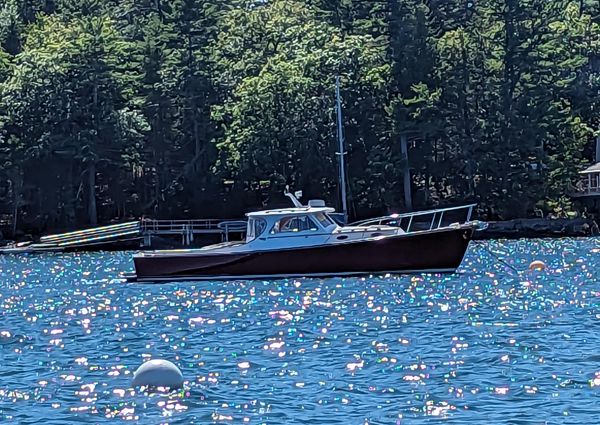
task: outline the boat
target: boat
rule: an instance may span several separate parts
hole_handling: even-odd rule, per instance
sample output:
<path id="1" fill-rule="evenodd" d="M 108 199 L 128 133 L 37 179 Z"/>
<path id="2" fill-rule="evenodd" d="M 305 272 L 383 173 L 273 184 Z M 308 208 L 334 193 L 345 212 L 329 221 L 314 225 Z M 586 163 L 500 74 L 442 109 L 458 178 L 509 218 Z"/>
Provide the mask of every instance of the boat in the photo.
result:
<path id="1" fill-rule="evenodd" d="M 125 276 L 131 281 L 150 282 L 186 280 L 221 280 L 340 276 L 391 273 L 454 273 L 461 263 L 474 231 L 484 225 L 470 220 L 474 205 L 385 216 L 357 223 L 346 225 L 348 214 L 346 196 L 344 134 L 342 124 L 340 80 L 336 77 L 336 101 L 340 191 L 342 211 L 338 214 L 321 200 L 313 200 L 304 205 L 299 201 L 302 192 L 291 193 L 287 187 L 284 193 L 293 203 L 293 208 L 277 209 L 248 213 L 246 239 L 240 242 L 226 242 L 197 249 L 150 251 L 134 255 L 135 274 Z M 466 213 L 465 220 L 447 220 L 458 212 Z"/>
<path id="2" fill-rule="evenodd" d="M 396 214 L 343 226 L 330 217 L 336 211 L 321 200 L 312 200 L 303 206 L 296 196 L 286 191 L 286 195 L 293 201 L 295 207 L 261 211 L 248 213 L 246 239 L 239 242 L 226 242 L 195 249 L 148 251 L 134 255 L 135 274 L 127 276 L 129 281 L 148 282 L 203 280 L 225 280 L 344 276 L 396 273 L 453 273 L 459 267 L 475 230 L 482 227 L 482 223 L 470 220 L 474 205 L 401 214 Z M 461 211 L 466 212 L 466 220 L 450 223 L 444 218 Z"/>

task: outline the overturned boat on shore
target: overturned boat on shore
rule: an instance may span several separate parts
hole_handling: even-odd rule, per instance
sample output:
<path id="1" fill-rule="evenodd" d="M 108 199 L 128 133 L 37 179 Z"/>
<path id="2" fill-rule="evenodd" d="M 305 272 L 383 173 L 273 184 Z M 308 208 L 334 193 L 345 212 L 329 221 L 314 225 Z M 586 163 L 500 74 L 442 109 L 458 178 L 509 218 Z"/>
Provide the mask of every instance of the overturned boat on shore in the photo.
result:
<path id="1" fill-rule="evenodd" d="M 223 280 L 273 278 L 342 276 L 381 273 L 453 273 L 461 263 L 474 231 L 481 227 L 481 223 L 470 220 L 474 205 L 387 216 L 341 227 L 331 216 L 335 209 L 326 207 L 323 201 L 314 200 L 303 206 L 293 194 L 285 193 L 295 203 L 293 208 L 269 210 L 249 213 L 246 240 L 239 242 L 230 242 L 207 246 L 199 249 L 150 251 L 134 254 L 135 274 L 127 276 L 130 281 L 151 282 L 186 280 Z M 447 218 L 458 212 L 465 212 L 466 220 L 448 223 Z"/>

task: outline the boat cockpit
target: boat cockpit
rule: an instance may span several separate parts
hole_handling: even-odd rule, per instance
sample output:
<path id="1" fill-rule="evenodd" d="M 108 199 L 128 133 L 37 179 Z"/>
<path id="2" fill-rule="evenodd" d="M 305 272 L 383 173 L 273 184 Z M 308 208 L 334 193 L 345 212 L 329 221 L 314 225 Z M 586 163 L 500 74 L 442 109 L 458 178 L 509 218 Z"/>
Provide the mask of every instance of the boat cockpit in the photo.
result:
<path id="1" fill-rule="evenodd" d="M 293 194 L 287 193 L 285 194 L 293 200 L 294 208 L 271 210 L 249 213 L 246 238 L 246 244 L 251 244 L 254 248 L 258 247 L 266 249 L 295 247 L 347 242 L 359 239 L 400 234 L 405 232 L 399 227 L 383 225 L 353 226 L 340 226 L 329 214 L 336 212 L 333 208 L 326 207 L 323 200 L 311 200 L 305 207 Z"/>

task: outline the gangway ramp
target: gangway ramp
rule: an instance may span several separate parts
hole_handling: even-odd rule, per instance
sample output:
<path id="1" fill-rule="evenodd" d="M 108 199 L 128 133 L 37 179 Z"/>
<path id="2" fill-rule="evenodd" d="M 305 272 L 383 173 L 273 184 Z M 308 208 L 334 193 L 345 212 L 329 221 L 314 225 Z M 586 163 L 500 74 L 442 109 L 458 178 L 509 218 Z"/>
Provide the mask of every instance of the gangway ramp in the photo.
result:
<path id="1" fill-rule="evenodd" d="M 133 240 L 137 240 L 141 239 L 141 227 L 139 221 L 111 225 L 92 228 L 59 234 L 45 236 L 41 237 L 39 243 L 20 243 L 0 248 L 0 253 L 12 254 L 21 253 L 48 252 L 57 252 L 71 250 L 100 249 L 110 246 L 110 244 L 117 244 Z"/>
<path id="2" fill-rule="evenodd" d="M 44 236 L 34 243 L 30 242 L 15 243 L 0 248 L 0 253 L 14 254 L 19 253 L 111 249 L 128 247 L 130 249 L 151 248 L 153 236 L 168 237 L 181 237 L 181 245 L 188 246 L 193 244 L 195 237 L 202 235 L 220 235 L 223 240 L 229 240 L 231 235 L 240 235 L 246 232 L 246 220 L 203 219 L 187 220 L 161 220 L 143 219 L 141 220 L 91 228 L 63 233 Z M 135 245 L 130 242 L 140 242 Z"/>
<path id="3" fill-rule="evenodd" d="M 141 227 L 139 221 L 134 221 L 113 225 L 97 227 L 60 234 L 46 236 L 40 237 L 40 243 L 47 245 L 54 245 L 60 247 L 75 247 L 100 244 L 119 240 L 123 238 L 137 237 L 141 237 Z"/>

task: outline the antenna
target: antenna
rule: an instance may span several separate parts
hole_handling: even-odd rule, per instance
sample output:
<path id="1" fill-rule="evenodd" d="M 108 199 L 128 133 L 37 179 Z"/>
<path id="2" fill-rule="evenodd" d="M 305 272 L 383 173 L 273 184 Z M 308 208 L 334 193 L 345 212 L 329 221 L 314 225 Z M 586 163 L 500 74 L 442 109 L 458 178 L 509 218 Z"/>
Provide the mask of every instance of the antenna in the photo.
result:
<path id="1" fill-rule="evenodd" d="M 295 207 L 300 208 L 304 206 L 301 203 L 298 199 L 302 196 L 302 191 L 298 191 L 293 194 L 289 192 L 289 187 L 287 184 L 284 191 L 284 195 L 288 197 L 291 200 Z"/>
<path id="2" fill-rule="evenodd" d="M 342 116 L 340 92 L 340 77 L 336 75 L 336 99 L 337 121 L 337 133 L 339 145 L 339 152 L 335 153 L 339 156 L 339 181 L 341 194 L 342 208 L 342 212 L 344 216 L 344 221 L 347 222 L 348 216 L 347 210 L 346 187 L 345 164 L 345 157 L 346 153 L 344 147 L 344 137 L 342 120 Z"/>

